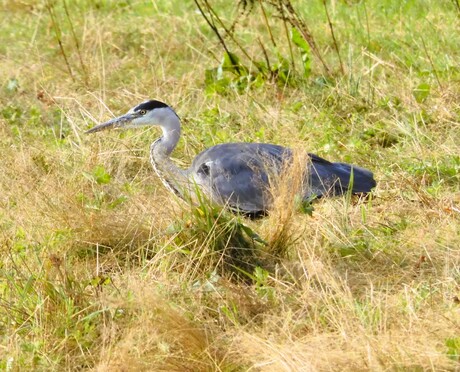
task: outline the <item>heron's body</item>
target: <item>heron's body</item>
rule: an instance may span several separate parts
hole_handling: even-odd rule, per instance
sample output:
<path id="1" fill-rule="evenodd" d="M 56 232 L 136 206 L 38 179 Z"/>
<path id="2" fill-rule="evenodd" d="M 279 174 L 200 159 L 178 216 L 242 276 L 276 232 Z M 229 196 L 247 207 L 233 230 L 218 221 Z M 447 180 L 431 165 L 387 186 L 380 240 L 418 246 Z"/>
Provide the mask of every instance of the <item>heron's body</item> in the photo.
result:
<path id="1" fill-rule="evenodd" d="M 292 150 L 281 146 L 261 143 L 226 143 L 217 145 L 205 150 L 196 156 L 189 169 L 184 170 L 179 168 L 169 159 L 180 138 L 180 119 L 170 107 L 160 101 L 148 101 L 135 107 L 125 115 L 95 127 L 90 132 L 98 131 L 106 128 L 139 125 L 159 125 L 163 131 L 163 136 L 152 143 L 150 154 L 151 163 L 166 187 L 178 195 L 183 197 L 199 187 L 203 193 L 218 203 L 246 213 L 255 214 L 266 212 L 270 208 L 273 198 L 271 190 L 273 178 L 280 176 L 282 171 L 292 162 Z M 303 185 L 301 192 L 303 197 L 339 195 L 348 191 L 351 186 L 351 193 L 368 193 L 375 185 L 372 173 L 365 169 L 344 163 L 332 163 L 313 154 L 308 154 L 309 160 L 305 166 Z"/>

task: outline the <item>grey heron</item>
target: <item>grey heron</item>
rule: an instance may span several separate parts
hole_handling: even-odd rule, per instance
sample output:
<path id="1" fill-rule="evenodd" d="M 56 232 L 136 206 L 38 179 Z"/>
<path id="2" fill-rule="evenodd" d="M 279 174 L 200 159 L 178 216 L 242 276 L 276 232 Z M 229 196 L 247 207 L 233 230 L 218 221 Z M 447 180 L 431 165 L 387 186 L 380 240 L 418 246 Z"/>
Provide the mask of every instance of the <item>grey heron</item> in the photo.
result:
<path id="1" fill-rule="evenodd" d="M 285 165 L 293 160 L 293 150 L 278 145 L 262 143 L 225 143 L 216 145 L 201 152 L 193 160 L 190 168 L 184 170 L 175 165 L 170 156 L 179 141 L 181 133 L 181 121 L 177 114 L 168 104 L 155 100 L 148 100 L 134 107 L 125 114 L 94 127 L 86 132 L 91 133 L 113 128 L 128 128 L 152 125 L 161 127 L 163 135 L 152 143 L 150 149 L 150 160 L 155 171 L 161 180 L 168 189 L 183 198 L 197 187 L 212 201 L 250 215 L 264 214 L 270 207 L 274 197 L 269 193 L 271 176 L 279 175 Z M 368 193 L 377 185 L 370 170 L 340 162 L 333 163 L 313 154 L 308 154 L 309 160 L 305 166 L 306 182 L 301 192 L 303 198 L 309 198 L 314 195 L 319 196 L 340 195 L 350 191 L 355 194 Z"/>

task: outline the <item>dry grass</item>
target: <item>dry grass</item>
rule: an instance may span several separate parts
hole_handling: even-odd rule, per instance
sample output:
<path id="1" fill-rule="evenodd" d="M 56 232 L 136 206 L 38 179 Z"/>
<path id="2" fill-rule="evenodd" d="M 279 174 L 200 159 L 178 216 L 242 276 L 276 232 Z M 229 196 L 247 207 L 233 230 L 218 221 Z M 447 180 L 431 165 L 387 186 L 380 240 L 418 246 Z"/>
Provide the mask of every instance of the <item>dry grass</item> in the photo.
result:
<path id="1" fill-rule="evenodd" d="M 265 83 L 259 88 L 237 93 L 230 88 L 222 95 L 204 93 L 204 71 L 218 64 L 208 52 L 221 53 L 191 3 L 175 1 L 133 2 L 126 6 L 82 1 L 79 6 L 69 3 L 69 20 L 62 3 L 2 1 L 5 32 L 0 37 L 0 146 L 2 157 L 0 176 L 0 370 L 87 370 L 110 371 L 166 370 L 276 371 L 357 370 L 457 370 L 460 350 L 460 178 L 458 16 L 453 2 L 406 2 L 332 2 L 329 9 L 347 73 L 324 80 L 319 62 L 313 62 L 311 77 L 295 87 Z M 170 195 L 151 171 L 147 148 L 157 134 L 154 129 L 85 137 L 84 130 L 114 114 L 119 114 L 148 97 L 162 99 L 176 108 L 183 121 L 184 137 L 174 155 L 179 165 L 187 166 L 193 156 L 207 146 L 224 141 L 251 141 L 272 142 L 314 152 L 332 161 L 348 161 L 374 170 L 378 185 L 370 201 L 346 197 L 315 201 L 312 217 L 298 211 L 293 190 L 301 187 L 304 160 L 301 153 L 275 186 L 276 198 L 270 216 L 253 222 L 205 204 L 192 207 Z M 339 70 L 320 0 L 303 11 L 329 66 Z M 242 21 L 243 36 L 266 28 L 259 18 Z M 69 67 L 63 59 L 48 8 L 52 6 Z M 430 85 L 426 98 L 416 94 L 422 83 Z M 257 233 L 267 244 L 251 241 L 247 231 Z"/>

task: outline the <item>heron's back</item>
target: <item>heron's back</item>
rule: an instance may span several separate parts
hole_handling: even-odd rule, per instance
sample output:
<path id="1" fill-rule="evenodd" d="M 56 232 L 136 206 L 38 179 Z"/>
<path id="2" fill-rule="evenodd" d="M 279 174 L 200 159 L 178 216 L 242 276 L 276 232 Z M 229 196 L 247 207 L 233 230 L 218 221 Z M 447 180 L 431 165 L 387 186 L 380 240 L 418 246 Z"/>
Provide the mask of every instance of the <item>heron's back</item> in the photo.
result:
<path id="1" fill-rule="evenodd" d="M 211 193 L 212 197 L 221 203 L 228 204 L 232 207 L 246 212 L 255 213 L 265 211 L 269 208 L 273 198 L 270 190 L 272 177 L 279 177 L 281 173 L 292 160 L 292 150 L 278 145 L 259 143 L 224 143 L 212 147 L 202 152 L 195 158 L 189 171 L 197 182 Z M 310 160 L 306 173 L 304 196 L 307 197 L 315 194 L 319 196 L 328 195 L 340 195 L 347 191 L 351 185 L 351 193 L 368 193 L 376 184 L 371 172 L 365 169 L 345 163 L 333 163 L 313 154 L 309 154 Z"/>

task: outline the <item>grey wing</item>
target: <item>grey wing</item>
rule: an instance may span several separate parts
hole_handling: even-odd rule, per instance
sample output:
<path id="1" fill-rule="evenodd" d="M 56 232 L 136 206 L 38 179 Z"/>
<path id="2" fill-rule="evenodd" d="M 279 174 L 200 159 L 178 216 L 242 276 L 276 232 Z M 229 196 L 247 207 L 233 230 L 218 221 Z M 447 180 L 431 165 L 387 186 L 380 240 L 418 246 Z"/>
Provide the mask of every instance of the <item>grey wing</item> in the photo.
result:
<path id="1" fill-rule="evenodd" d="M 224 204 L 244 212 L 255 213 L 267 211 L 272 201 L 272 196 L 270 192 L 270 181 L 272 177 L 277 177 L 283 169 L 284 163 L 292 160 L 292 152 L 288 149 L 277 145 L 254 143 L 228 143 L 212 147 L 202 152 L 195 158 L 189 171 L 195 182 L 205 191 L 207 195 L 220 204 Z M 309 154 L 310 158 L 303 194 L 306 199 L 313 194 L 318 196 L 335 195 L 341 195 L 350 189 L 351 181 L 353 175 L 352 193 L 368 193 L 376 184 L 371 172 L 366 169 L 344 163 L 333 163 L 313 154 Z"/>
<path id="2" fill-rule="evenodd" d="M 318 196 L 329 195 L 340 195 L 346 192 L 351 188 L 351 193 L 369 193 L 376 185 L 372 172 L 366 169 L 351 164 L 343 163 L 333 163 L 313 154 L 309 154 L 311 160 L 311 164 L 309 170 L 309 180 L 305 195 L 307 197 L 313 194 Z"/>
<path id="3" fill-rule="evenodd" d="M 266 211 L 272 200 L 269 188 L 271 175 L 281 170 L 284 156 L 288 150 L 280 146 L 266 144 L 248 143 L 229 143 L 215 146 L 199 154 L 193 162 L 190 170 L 195 180 L 208 194 L 215 201 L 222 204 L 226 204 L 230 207 L 244 212 L 255 213 Z"/>

